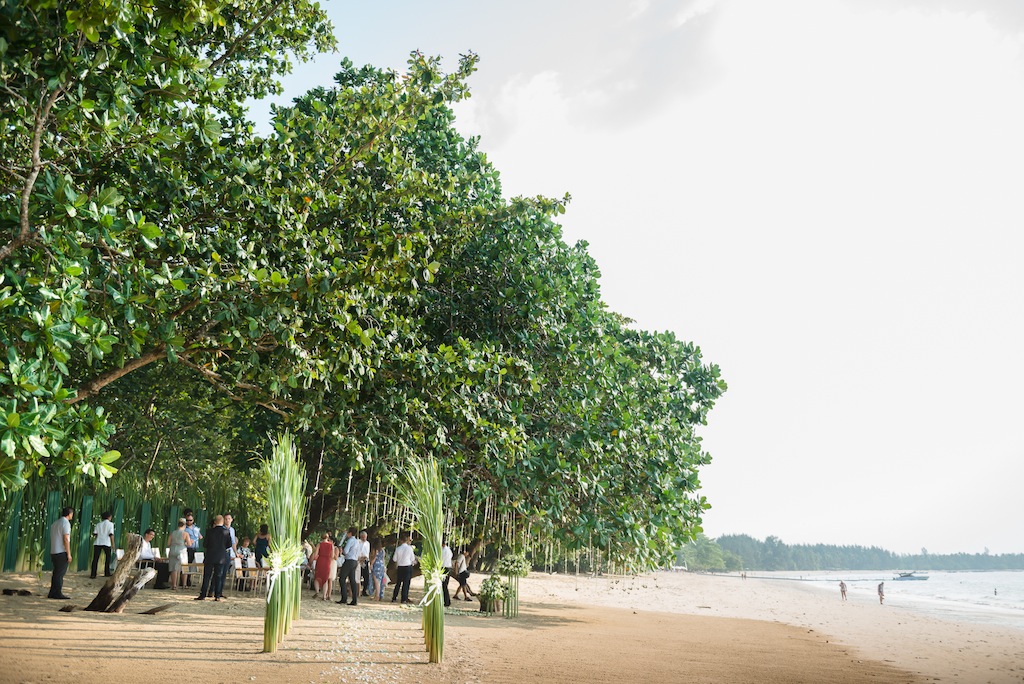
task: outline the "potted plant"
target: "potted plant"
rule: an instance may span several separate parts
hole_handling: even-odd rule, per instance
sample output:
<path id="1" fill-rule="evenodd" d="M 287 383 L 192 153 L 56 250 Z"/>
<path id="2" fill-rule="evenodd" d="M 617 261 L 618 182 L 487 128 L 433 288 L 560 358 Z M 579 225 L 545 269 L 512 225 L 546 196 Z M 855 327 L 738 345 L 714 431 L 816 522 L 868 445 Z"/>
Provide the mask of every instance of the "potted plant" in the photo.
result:
<path id="1" fill-rule="evenodd" d="M 500 610 L 502 600 L 506 598 L 509 587 L 507 583 L 501 579 L 499 575 L 495 574 L 482 582 L 478 594 L 479 594 L 481 606 L 480 611 L 490 613 Z"/>

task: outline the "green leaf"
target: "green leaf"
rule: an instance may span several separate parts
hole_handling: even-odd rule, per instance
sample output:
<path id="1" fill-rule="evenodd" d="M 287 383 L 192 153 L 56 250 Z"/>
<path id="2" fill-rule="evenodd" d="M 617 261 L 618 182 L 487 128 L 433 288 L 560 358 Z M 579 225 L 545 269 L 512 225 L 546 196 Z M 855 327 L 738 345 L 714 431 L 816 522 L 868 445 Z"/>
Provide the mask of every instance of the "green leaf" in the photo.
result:
<path id="1" fill-rule="evenodd" d="M 24 468 L 24 462 L 12 458 L 0 457 L 0 489 L 7 490 L 16 490 L 25 486 L 26 480 L 23 474 Z"/>
<path id="2" fill-rule="evenodd" d="M 142 222 L 138 227 L 140 234 L 146 238 L 153 240 L 162 236 L 163 234 L 162 230 L 155 224 L 150 222 Z"/>
<path id="3" fill-rule="evenodd" d="M 16 435 L 13 430 L 6 430 L 0 440 L 0 451 L 2 451 L 10 457 L 15 457 L 17 450 L 15 439 Z"/>
<path id="4" fill-rule="evenodd" d="M 94 200 L 99 207 L 115 207 L 121 204 L 126 199 L 114 187 L 104 187 L 95 195 Z"/>
<path id="5" fill-rule="evenodd" d="M 28 435 L 28 439 L 32 449 L 42 456 L 48 456 L 49 453 L 42 439 L 36 434 Z"/>

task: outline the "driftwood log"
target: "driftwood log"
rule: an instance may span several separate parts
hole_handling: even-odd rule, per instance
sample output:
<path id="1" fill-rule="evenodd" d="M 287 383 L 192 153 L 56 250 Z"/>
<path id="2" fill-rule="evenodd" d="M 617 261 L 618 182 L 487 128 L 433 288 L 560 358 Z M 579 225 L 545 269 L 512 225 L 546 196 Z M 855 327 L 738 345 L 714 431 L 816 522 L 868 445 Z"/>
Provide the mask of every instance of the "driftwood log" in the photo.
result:
<path id="1" fill-rule="evenodd" d="M 122 613 L 126 604 L 140 591 L 145 584 L 155 577 L 157 571 L 153 568 L 145 568 L 133 584 L 125 589 L 121 594 L 105 611 L 109 613 Z"/>
<path id="2" fill-rule="evenodd" d="M 154 615 L 164 611 L 172 607 L 175 604 L 163 604 L 139 613 L 139 614 L 144 615 Z"/>
<path id="3" fill-rule="evenodd" d="M 145 568 L 131 585 L 125 588 L 125 584 L 131 579 L 142 544 L 142 537 L 135 534 L 129 534 L 127 543 L 122 557 L 118 562 L 114 573 L 105 583 L 91 603 L 85 610 L 99 612 L 121 613 L 128 602 L 140 591 L 142 587 L 156 575 L 156 570 L 152 568 Z"/>

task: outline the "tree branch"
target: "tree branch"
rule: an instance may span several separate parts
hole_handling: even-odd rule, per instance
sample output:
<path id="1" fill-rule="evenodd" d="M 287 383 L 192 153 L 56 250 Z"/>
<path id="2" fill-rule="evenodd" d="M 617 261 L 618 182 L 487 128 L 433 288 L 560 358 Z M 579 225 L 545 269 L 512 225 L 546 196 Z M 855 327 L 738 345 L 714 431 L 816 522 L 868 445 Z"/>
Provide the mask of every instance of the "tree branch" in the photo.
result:
<path id="1" fill-rule="evenodd" d="M 257 23 L 252 26 L 233 43 L 224 54 L 213 61 L 209 68 L 212 72 L 218 69 L 235 51 L 239 47 L 244 43 L 258 30 L 278 11 L 285 0 L 278 0 Z"/>
<path id="2" fill-rule="evenodd" d="M 214 371 L 179 356 L 179 362 L 201 374 L 210 384 L 230 398 L 238 402 L 245 402 L 246 398 L 234 392 L 230 386 L 224 382 L 222 376 Z M 286 408 L 297 409 L 298 405 L 280 400 L 272 400 L 260 399 L 252 402 L 284 418 L 289 418 L 291 414 L 274 404 L 280 404 Z M 250 391 L 265 393 L 262 389 L 257 386 L 245 383 L 236 383 L 236 387 Z"/>
<path id="3" fill-rule="evenodd" d="M 141 356 L 131 360 L 122 367 L 113 369 L 101 374 L 92 380 L 80 386 L 75 396 L 66 400 L 66 404 L 74 404 L 97 394 L 106 386 L 133 371 L 166 357 L 166 345 L 160 344 L 152 350 Z"/>
<path id="4" fill-rule="evenodd" d="M 30 201 L 35 182 L 43 166 L 40 154 L 43 133 L 52 108 L 64 93 L 63 83 L 53 91 L 37 113 L 35 123 L 31 148 L 31 156 L 32 164 L 21 192 L 19 220 L 19 233 L 9 242 L 0 248 L 0 261 L 6 260 L 12 253 L 30 240 L 33 232 L 30 222 L 29 209 Z"/>

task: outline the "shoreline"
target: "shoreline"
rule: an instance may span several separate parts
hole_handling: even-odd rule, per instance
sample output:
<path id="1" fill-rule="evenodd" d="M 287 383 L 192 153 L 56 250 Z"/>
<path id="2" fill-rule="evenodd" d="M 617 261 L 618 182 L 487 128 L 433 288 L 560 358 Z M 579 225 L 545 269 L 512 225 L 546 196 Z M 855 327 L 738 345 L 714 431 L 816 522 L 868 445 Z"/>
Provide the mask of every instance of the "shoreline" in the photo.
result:
<path id="1" fill-rule="evenodd" d="M 521 617 L 513 620 L 479 614 L 473 601 L 446 613 L 446 658 L 440 666 L 426 664 L 418 609 L 364 600 L 355 608 L 313 600 L 304 592 L 301 618 L 275 654 L 262 654 L 262 600 L 233 594 L 223 603 L 191 601 L 195 593 L 144 589 L 123 615 L 57 611 L 65 602 L 45 599 L 49 575 L 0 575 L 0 587 L 25 588 L 43 596 L 0 596 L 0 651 L 7 667 L 0 669 L 0 682 L 74 681 L 83 684 L 138 677 L 140 667 L 158 676 L 184 674 L 210 682 L 520 682 L 618 682 L 630 670 L 646 681 L 678 681 L 684 671 L 703 681 L 728 684 L 746 682 L 921 682 L 947 680 L 1000 683 L 1024 681 L 1024 631 L 994 630 L 921 617 L 898 607 L 878 606 L 859 596 L 844 605 L 816 589 L 794 583 L 662 572 L 640 577 L 582 577 L 534 574 L 520 581 Z M 101 583 L 72 573 L 67 581 L 75 605 L 86 605 Z M 137 615 L 139 611 L 169 602 L 173 608 L 154 616 Z M 414 580 L 413 599 L 422 596 L 422 584 Z M 476 587 L 485 576 L 476 573 L 469 582 Z"/>
<path id="2" fill-rule="evenodd" d="M 891 664 L 901 669 L 938 680 L 953 677 L 965 682 L 1024 682 L 1024 619 L 1019 629 L 943 618 L 898 605 L 879 605 L 876 596 L 863 592 L 851 593 L 848 602 L 840 601 L 838 589 L 833 593 L 800 581 L 781 581 L 777 579 L 684 573 L 660 572 L 635 578 L 625 577 L 608 578 L 552 576 L 546 582 L 549 599 L 639 610 L 775 622 L 812 630 L 828 636 L 830 642 L 841 644 L 866 658 Z"/>

